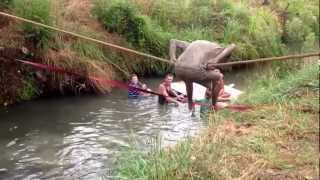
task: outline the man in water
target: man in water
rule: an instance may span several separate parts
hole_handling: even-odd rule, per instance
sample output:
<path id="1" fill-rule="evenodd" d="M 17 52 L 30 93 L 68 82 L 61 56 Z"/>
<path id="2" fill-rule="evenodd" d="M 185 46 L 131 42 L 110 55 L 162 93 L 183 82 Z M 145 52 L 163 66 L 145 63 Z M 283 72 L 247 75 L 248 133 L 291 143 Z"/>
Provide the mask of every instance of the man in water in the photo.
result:
<path id="1" fill-rule="evenodd" d="M 138 90 L 134 88 L 143 88 L 143 85 L 139 80 L 136 74 L 132 74 L 131 76 L 131 80 L 129 84 L 128 95 L 129 98 L 137 98 L 140 94 L 141 92 Z"/>
<path id="2" fill-rule="evenodd" d="M 173 75 L 171 74 L 167 74 L 164 80 L 159 86 L 158 90 L 159 94 L 162 94 L 162 96 L 159 96 L 158 99 L 159 104 L 172 103 L 179 105 L 179 103 L 185 99 L 183 95 L 179 95 L 171 88 L 171 84 L 173 80 Z"/>

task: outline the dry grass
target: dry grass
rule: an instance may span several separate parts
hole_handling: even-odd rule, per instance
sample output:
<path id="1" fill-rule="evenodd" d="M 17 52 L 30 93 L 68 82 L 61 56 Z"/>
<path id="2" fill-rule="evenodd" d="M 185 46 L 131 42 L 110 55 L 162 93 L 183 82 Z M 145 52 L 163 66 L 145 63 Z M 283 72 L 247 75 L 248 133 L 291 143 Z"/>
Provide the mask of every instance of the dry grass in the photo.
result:
<path id="1" fill-rule="evenodd" d="M 81 74 L 85 77 L 85 84 L 90 85 L 92 89 L 96 90 L 96 92 L 100 94 L 104 94 L 110 91 L 112 85 L 106 84 L 90 79 L 90 76 L 97 76 L 102 77 L 106 79 L 114 79 L 114 74 L 111 66 L 105 63 L 94 60 L 79 57 L 76 53 L 69 50 L 70 49 L 65 49 L 57 52 L 50 50 L 46 53 L 44 58 L 46 62 L 45 63 L 53 66 L 62 68 L 68 70 L 75 71 Z M 56 74 L 53 79 L 60 83 L 64 81 L 66 77 L 66 75 Z M 77 88 L 77 80 L 81 77 L 69 77 L 72 83 L 69 85 L 73 88 Z"/>
<path id="2" fill-rule="evenodd" d="M 0 46 L 5 47 L 11 47 L 13 48 L 22 47 L 24 43 L 24 39 L 22 33 L 18 31 L 17 26 L 17 25 L 9 21 L 11 20 L 7 19 L 7 22 L 3 24 L 0 24 Z"/>

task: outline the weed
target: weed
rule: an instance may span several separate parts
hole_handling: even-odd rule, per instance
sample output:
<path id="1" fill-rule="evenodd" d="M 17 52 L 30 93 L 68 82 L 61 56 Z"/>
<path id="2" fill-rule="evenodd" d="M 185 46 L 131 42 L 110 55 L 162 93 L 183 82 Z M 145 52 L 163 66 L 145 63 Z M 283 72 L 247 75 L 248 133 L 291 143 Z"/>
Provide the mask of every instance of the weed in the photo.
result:
<path id="1" fill-rule="evenodd" d="M 51 0 L 13 0 L 13 11 L 19 16 L 32 20 L 39 22 L 44 24 L 51 25 L 53 21 L 53 17 L 51 15 Z M 52 32 L 46 28 L 35 26 L 29 23 L 24 23 L 22 26 L 22 30 L 27 34 L 24 36 L 32 42 L 39 48 L 46 48 L 48 44 L 50 38 L 53 36 L 53 32 Z"/>

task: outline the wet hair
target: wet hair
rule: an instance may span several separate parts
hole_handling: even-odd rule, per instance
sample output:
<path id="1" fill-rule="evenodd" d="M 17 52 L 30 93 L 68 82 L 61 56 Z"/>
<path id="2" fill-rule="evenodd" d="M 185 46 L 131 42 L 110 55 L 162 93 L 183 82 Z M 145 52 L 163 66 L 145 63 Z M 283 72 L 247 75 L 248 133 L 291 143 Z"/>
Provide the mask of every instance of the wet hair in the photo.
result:
<path id="1" fill-rule="evenodd" d="M 137 74 L 133 73 L 132 75 L 131 73 L 131 78 L 136 77 L 138 77 Z"/>
<path id="2" fill-rule="evenodd" d="M 172 73 L 168 73 L 165 77 L 165 78 L 169 77 L 173 77 L 174 75 Z"/>

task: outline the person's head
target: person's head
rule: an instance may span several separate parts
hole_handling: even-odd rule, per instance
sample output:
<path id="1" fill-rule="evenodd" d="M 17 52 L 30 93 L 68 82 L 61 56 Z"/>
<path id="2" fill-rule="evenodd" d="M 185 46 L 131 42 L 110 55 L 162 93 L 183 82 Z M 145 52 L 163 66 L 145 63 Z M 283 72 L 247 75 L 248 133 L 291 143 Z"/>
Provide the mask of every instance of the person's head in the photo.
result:
<path id="1" fill-rule="evenodd" d="M 207 99 L 211 98 L 212 94 L 211 90 L 208 88 L 207 87 L 205 94 L 205 98 Z"/>
<path id="2" fill-rule="evenodd" d="M 139 79 L 138 81 L 138 76 L 136 74 L 132 74 L 131 77 L 131 82 L 135 84 L 138 83 Z"/>
<path id="3" fill-rule="evenodd" d="M 170 74 L 167 74 L 164 80 L 164 81 L 166 85 L 170 85 L 173 80 L 173 74 L 169 73 Z"/>
<path id="4" fill-rule="evenodd" d="M 219 73 L 223 79 L 223 75 L 219 69 L 214 69 L 214 72 Z"/>

